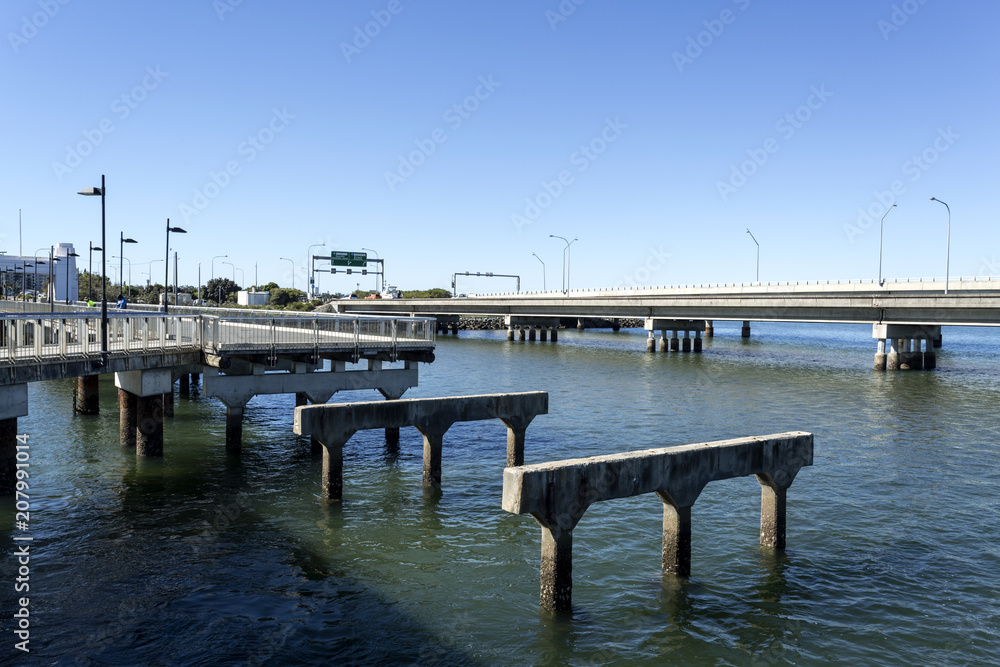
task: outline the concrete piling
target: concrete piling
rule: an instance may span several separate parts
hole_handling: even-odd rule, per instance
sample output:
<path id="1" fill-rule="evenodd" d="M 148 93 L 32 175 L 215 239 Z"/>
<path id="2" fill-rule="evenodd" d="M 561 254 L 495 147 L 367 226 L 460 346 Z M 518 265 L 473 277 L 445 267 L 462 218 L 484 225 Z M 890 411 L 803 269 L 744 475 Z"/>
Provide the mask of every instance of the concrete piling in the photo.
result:
<path id="1" fill-rule="evenodd" d="M 74 406 L 74 410 L 80 414 L 90 415 L 99 414 L 99 375 L 81 375 L 77 379 Z"/>
<path id="2" fill-rule="evenodd" d="M 695 330 L 695 337 L 693 340 L 693 352 L 698 353 L 702 352 L 703 343 L 700 330 Z"/>
<path id="3" fill-rule="evenodd" d="M 136 450 L 137 456 L 148 457 L 163 457 L 163 401 L 162 394 L 154 394 L 149 396 L 137 396 L 137 407 Z"/>
<path id="4" fill-rule="evenodd" d="M 174 396 L 171 388 L 169 392 L 162 394 L 163 406 L 163 417 L 170 418 L 174 417 Z"/>
<path id="5" fill-rule="evenodd" d="M 514 327 L 512 326 L 508 326 L 507 335 L 507 340 L 509 341 L 513 341 L 515 336 L 514 331 Z"/>
<path id="6" fill-rule="evenodd" d="M 661 494 L 663 502 L 663 521 L 661 559 L 663 572 L 680 577 L 689 577 L 691 569 L 691 506 L 676 507 L 670 501 L 664 500 Z"/>
<path id="7" fill-rule="evenodd" d="M 683 338 L 681 341 L 681 352 L 690 352 L 692 348 L 692 341 L 690 337 L 690 332 L 685 329 Z"/>
<path id="8" fill-rule="evenodd" d="M 188 395 L 190 391 L 190 374 L 186 373 L 181 373 L 179 380 L 178 391 L 180 395 Z"/>
<path id="9" fill-rule="evenodd" d="M 436 430 L 420 429 L 424 439 L 423 450 L 423 485 L 427 487 L 440 487 L 441 483 L 442 459 L 442 445 L 444 432 Z"/>
<path id="10" fill-rule="evenodd" d="M 706 320 L 706 323 L 704 333 L 705 337 L 708 338 L 714 337 L 714 322 L 711 320 Z"/>
<path id="11" fill-rule="evenodd" d="M 750 322 L 748 321 L 743 321 L 741 332 L 741 338 L 750 338 L 751 333 Z"/>
<path id="12" fill-rule="evenodd" d="M 889 348 L 886 358 L 886 369 L 890 371 L 896 370 L 900 370 L 900 343 L 899 339 L 893 338 L 888 338 Z"/>
<path id="13" fill-rule="evenodd" d="M 653 330 L 649 330 L 648 335 L 646 347 L 647 352 L 651 353 L 656 351 L 656 342 L 655 333 Z"/>
<path id="14" fill-rule="evenodd" d="M 555 611 L 565 611 L 571 609 L 572 581 L 572 530 L 553 529 L 542 525 L 540 577 L 540 603 L 543 608 Z"/>
<path id="15" fill-rule="evenodd" d="M 16 489 L 17 435 L 17 417 L 0 419 L 0 495 L 7 496 L 14 495 Z"/>
<path id="16" fill-rule="evenodd" d="M 518 330 L 518 338 L 519 342 L 524 342 L 526 336 L 525 327 L 519 325 Z"/>
<path id="17" fill-rule="evenodd" d="M 533 326 L 532 325 L 529 329 L 528 334 L 528 340 L 532 342 L 536 340 L 536 331 L 537 327 Z"/>
<path id="18" fill-rule="evenodd" d="M 547 340 L 548 331 L 546 327 L 539 327 L 539 342 L 546 342 Z"/>
<path id="19" fill-rule="evenodd" d="M 132 449 L 137 448 L 138 397 L 135 395 L 123 389 L 119 388 L 120 446 Z"/>
<path id="20" fill-rule="evenodd" d="M 673 330 L 671 333 L 670 346 L 670 351 L 675 352 L 680 351 L 680 342 L 677 331 Z"/>
<path id="21" fill-rule="evenodd" d="M 553 326 L 551 332 L 551 342 L 555 343 L 556 342 L 558 341 L 558 334 L 557 327 Z"/>
<path id="22" fill-rule="evenodd" d="M 238 454 L 242 451 L 242 440 L 243 424 L 244 406 L 233 407 L 227 405 L 226 414 L 226 424 L 225 445 L 227 453 Z"/>
<path id="23" fill-rule="evenodd" d="M 874 370 L 886 370 L 886 362 L 887 358 L 886 351 L 886 342 L 884 338 L 879 338 L 877 344 L 877 350 L 874 359 Z"/>

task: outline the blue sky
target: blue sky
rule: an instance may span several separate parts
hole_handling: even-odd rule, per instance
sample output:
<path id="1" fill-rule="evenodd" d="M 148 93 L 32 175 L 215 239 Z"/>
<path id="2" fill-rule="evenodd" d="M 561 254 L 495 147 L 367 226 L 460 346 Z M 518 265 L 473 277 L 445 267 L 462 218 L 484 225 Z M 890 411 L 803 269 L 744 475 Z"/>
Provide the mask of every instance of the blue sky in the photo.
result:
<path id="1" fill-rule="evenodd" d="M 1000 239 L 996 201 L 1000 51 L 996 37 L 1000 7 L 994 3 L 937 0 L 809 2 L 742 0 L 686 2 L 384 0 L 349 2 L 190 0 L 156 3 L 101 0 L 6 0 L 1 13 L 4 139 L 0 250 L 18 251 L 18 209 L 22 209 L 24 254 L 57 242 L 100 243 L 100 201 L 74 194 L 107 176 L 107 232 L 113 256 L 120 230 L 140 243 L 126 248 L 136 284 L 164 253 L 166 218 L 189 233 L 171 236 L 183 283 L 207 282 L 215 255 L 215 275 L 232 275 L 234 262 L 240 284 L 271 281 L 290 286 L 294 259 L 296 288 L 305 285 L 307 251 L 375 249 L 385 261 L 388 281 L 404 289 L 448 287 L 454 271 L 521 274 L 523 290 L 542 289 L 542 259 L 549 290 L 561 285 L 563 243 L 549 234 L 578 239 L 571 247 L 571 287 L 747 281 L 755 279 L 756 248 L 746 229 L 760 242 L 760 280 L 875 278 L 878 271 L 879 219 L 893 199 L 899 204 L 886 218 L 882 272 L 888 277 L 944 276 L 947 211 L 929 197 L 947 201 L 952 211 L 950 275 L 1000 275 Z M 512 291 L 512 280 L 459 277 L 462 292 Z M 375 280 L 325 274 L 319 284 L 334 291 L 373 286 Z M 162 283 L 163 262 L 151 268 Z"/>

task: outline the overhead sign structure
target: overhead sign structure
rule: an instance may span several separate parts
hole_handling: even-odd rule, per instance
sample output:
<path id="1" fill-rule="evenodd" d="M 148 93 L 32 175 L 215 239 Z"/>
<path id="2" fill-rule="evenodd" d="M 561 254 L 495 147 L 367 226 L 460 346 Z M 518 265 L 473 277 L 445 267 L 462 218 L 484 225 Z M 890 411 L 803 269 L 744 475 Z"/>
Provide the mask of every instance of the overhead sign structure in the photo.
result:
<path id="1" fill-rule="evenodd" d="M 353 267 L 362 268 L 367 267 L 367 253 L 361 252 L 332 251 L 330 261 L 333 266 Z"/>

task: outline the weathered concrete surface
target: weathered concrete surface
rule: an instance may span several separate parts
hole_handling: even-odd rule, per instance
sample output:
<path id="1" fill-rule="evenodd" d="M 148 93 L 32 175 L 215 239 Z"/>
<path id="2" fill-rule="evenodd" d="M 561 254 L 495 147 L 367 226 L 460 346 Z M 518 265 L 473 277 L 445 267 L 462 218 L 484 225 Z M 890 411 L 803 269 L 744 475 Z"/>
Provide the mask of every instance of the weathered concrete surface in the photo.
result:
<path id="1" fill-rule="evenodd" d="M 645 318 L 644 323 L 645 330 L 650 331 L 663 331 L 667 330 L 672 331 L 704 331 L 706 327 L 705 320 L 686 320 L 659 318 Z"/>
<path id="2" fill-rule="evenodd" d="M 424 437 L 424 483 L 430 486 L 439 486 L 441 477 L 441 453 L 443 436 L 455 422 L 499 419 L 508 427 L 507 462 L 523 461 L 524 431 L 536 415 L 548 413 L 548 392 L 524 392 L 423 399 L 406 399 L 356 403 L 301 406 L 295 409 L 294 432 L 301 435 L 311 434 L 319 438 L 324 447 L 324 498 L 339 499 L 342 487 L 342 448 L 357 431 L 382 428 L 416 427 Z"/>
<path id="3" fill-rule="evenodd" d="M 146 397 L 171 393 L 173 388 L 173 377 L 171 368 L 140 370 L 115 373 L 115 384 L 119 388 L 141 397 Z"/>
<path id="4" fill-rule="evenodd" d="M 76 399 L 74 405 L 74 410 L 80 414 L 90 415 L 99 414 L 99 376 L 95 374 L 78 376 L 77 380 L 76 395 Z"/>
<path id="5" fill-rule="evenodd" d="M 28 397 L 27 384 L 14 384 L 10 385 L 0 385 L 0 420 L 10 419 L 14 419 L 28 415 Z"/>
<path id="6" fill-rule="evenodd" d="M 17 427 L 17 417 L 0 418 L 0 496 L 14 495 L 16 488 L 16 481 Z"/>
<path id="7" fill-rule="evenodd" d="M 755 474 L 762 488 L 761 545 L 773 548 L 783 548 L 785 541 L 785 492 L 801 467 L 813 464 L 813 435 L 805 432 L 790 432 L 772 435 L 720 441 L 507 468 L 504 472 L 502 508 L 514 514 L 530 513 L 543 528 L 543 542 L 573 530 L 589 506 L 596 502 L 656 492 L 664 504 L 662 561 L 665 572 L 688 577 L 690 573 L 690 509 L 707 482 Z M 554 609 L 568 609 L 572 577 L 566 572 L 543 572 L 542 605 Z M 561 552 L 557 560 L 543 550 L 543 565 L 572 560 Z M 545 582 L 561 581 L 567 589 L 553 592 L 545 587 Z"/>
<path id="8" fill-rule="evenodd" d="M 120 432 L 120 446 L 135 449 L 137 445 L 137 426 L 138 396 L 119 388 Z"/>
<path id="9" fill-rule="evenodd" d="M 153 394 L 155 395 L 137 397 L 137 411 L 136 452 L 137 456 L 150 457 L 161 457 L 163 453 L 163 403 L 162 394 Z"/>

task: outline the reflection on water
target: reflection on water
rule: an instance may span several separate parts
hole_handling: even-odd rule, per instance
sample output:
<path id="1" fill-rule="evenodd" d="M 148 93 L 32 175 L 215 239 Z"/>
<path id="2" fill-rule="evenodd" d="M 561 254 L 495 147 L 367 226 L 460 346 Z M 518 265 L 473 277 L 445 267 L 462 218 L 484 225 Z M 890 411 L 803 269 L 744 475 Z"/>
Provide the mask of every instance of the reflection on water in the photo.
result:
<path id="1" fill-rule="evenodd" d="M 341 503 L 318 502 L 320 460 L 311 454 L 309 440 L 291 434 L 292 396 L 256 397 L 247 408 L 242 456 L 225 455 L 223 405 L 194 391 L 176 400 L 176 416 L 166 424 L 164 459 L 142 462 L 118 446 L 117 396 L 111 382 L 101 381 L 102 415 L 82 418 L 71 413 L 71 382 L 31 385 L 29 414 L 18 426 L 32 437 L 33 533 L 32 601 L 38 652 L 48 664 L 73 655 L 83 664 L 218 664 L 220 655 L 240 664 L 609 664 L 960 663 L 987 664 L 1000 650 L 993 628 L 1000 613 L 1000 549 L 991 538 L 1000 533 L 998 423 L 1000 341 L 993 331 L 947 329 L 934 372 L 878 373 L 870 370 L 874 346 L 868 326 L 754 324 L 752 339 L 739 338 L 739 323 L 719 323 L 703 354 L 645 354 L 645 332 L 562 331 L 558 343 L 507 343 L 502 332 L 462 332 L 460 339 L 441 338 L 435 364 L 422 366 L 420 384 L 407 397 L 534 390 L 550 391 L 550 414 L 538 417 L 526 432 L 527 463 L 790 430 L 811 430 L 817 439 L 814 467 L 802 469 L 788 493 L 788 552 L 771 553 L 758 545 L 760 490 L 754 478 L 710 483 L 692 509 L 692 578 L 663 578 L 660 568 L 661 503 L 654 495 L 591 506 L 574 533 L 574 610 L 554 615 L 538 609 L 540 530 L 531 517 L 507 515 L 499 508 L 506 435 L 501 423 L 466 424 L 450 429 L 444 441 L 442 489 L 428 494 L 422 487 L 422 437 L 404 428 L 398 447 L 387 445 L 382 431 L 359 432 L 345 448 L 344 497 Z M 11 545 L 13 500 L 0 502 L 0 540 Z M 353 392 L 336 400 L 372 400 L 375 392 Z M 0 570 L 11 580 L 10 545 Z M 10 609 L 12 588 L 4 585 L 1 601 Z"/>

